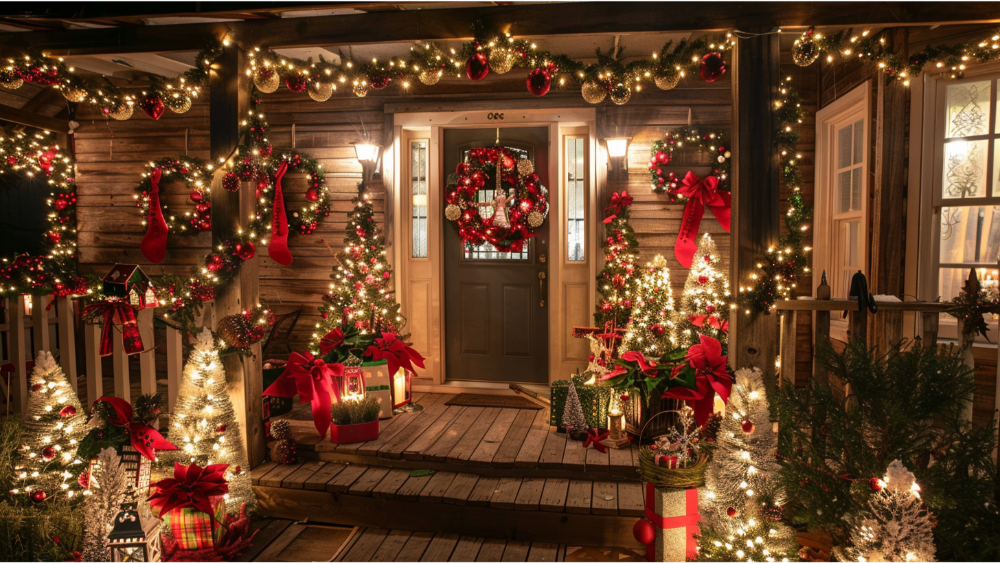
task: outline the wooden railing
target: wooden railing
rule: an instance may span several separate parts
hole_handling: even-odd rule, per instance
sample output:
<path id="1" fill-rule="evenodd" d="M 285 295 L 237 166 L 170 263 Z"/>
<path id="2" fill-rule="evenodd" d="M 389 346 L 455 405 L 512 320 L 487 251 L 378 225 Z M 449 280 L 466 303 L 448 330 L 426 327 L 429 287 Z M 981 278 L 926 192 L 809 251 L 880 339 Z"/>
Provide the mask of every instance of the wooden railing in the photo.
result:
<path id="1" fill-rule="evenodd" d="M 22 412 L 27 397 L 30 372 L 28 365 L 40 351 L 48 351 L 55 355 L 74 388 L 79 391 L 79 378 L 84 379 L 86 392 L 81 394 L 81 400 L 88 408 L 97 398 L 111 393 L 127 400 L 132 400 L 132 373 L 117 332 L 112 362 L 113 389 L 104 389 L 104 372 L 100 349 L 101 325 L 82 322 L 80 318 L 81 305 L 78 300 L 67 297 L 39 296 L 23 296 L 0 301 L 3 315 L 0 325 L 0 365 L 4 368 L 0 383 L 2 409 L 4 413 Z M 137 312 L 137 320 L 145 351 L 138 355 L 140 393 L 163 392 L 157 385 L 157 357 L 154 348 L 163 347 L 166 353 L 165 373 L 167 408 L 172 410 L 176 400 L 183 364 L 183 333 L 178 326 L 168 320 L 156 315 L 157 309 L 147 308 Z M 200 325 L 215 327 L 215 318 L 213 303 L 205 303 Z M 157 342 L 153 322 L 165 327 L 165 341 Z M 78 349 L 77 329 L 83 332 L 83 351 Z M 30 312 L 26 311 L 25 300 L 31 303 Z"/>

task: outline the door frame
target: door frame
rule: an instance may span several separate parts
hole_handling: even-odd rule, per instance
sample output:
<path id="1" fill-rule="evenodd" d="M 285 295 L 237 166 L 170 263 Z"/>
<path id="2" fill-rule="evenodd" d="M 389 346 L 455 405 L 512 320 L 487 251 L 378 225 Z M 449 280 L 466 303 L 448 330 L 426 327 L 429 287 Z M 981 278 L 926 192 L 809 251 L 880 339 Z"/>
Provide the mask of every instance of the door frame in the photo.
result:
<path id="1" fill-rule="evenodd" d="M 395 271 L 395 288 L 415 348 L 427 357 L 426 369 L 417 372 L 418 382 L 441 385 L 447 381 L 444 365 L 445 343 L 444 333 L 443 184 L 448 172 L 443 170 L 442 129 L 476 128 L 549 127 L 549 163 L 550 227 L 548 283 L 549 346 L 548 381 L 566 379 L 575 369 L 586 367 L 589 352 L 585 342 L 571 337 L 571 326 L 590 323 L 590 316 L 596 304 L 595 284 L 599 254 L 593 244 L 598 231 L 596 157 L 597 153 L 596 112 L 592 107 L 566 109 L 529 109 L 394 113 L 392 143 L 383 159 L 386 174 L 392 177 L 392 196 L 388 201 L 391 207 L 393 242 L 390 255 Z M 566 136 L 586 137 L 587 154 L 585 262 L 567 262 L 564 140 Z M 409 142 L 421 139 L 428 140 L 427 241 L 427 258 L 412 258 L 412 199 L 410 182 L 403 177 L 409 170 Z M 567 304 L 585 302 L 569 310 Z M 503 114 L 503 119 L 496 119 L 497 114 Z"/>

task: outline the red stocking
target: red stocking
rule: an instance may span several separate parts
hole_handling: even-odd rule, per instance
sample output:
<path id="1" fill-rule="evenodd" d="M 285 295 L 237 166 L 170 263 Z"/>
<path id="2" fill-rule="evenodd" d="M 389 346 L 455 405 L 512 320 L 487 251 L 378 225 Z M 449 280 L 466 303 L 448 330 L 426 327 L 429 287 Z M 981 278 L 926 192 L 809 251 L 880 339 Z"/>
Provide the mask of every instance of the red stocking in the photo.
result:
<path id="1" fill-rule="evenodd" d="M 275 191 L 272 215 L 272 226 L 271 239 L 268 249 L 269 257 L 279 264 L 286 266 L 292 264 L 292 256 L 287 244 L 288 236 L 288 228 L 287 219 L 281 184 L 281 180 L 287 170 L 288 164 L 285 160 L 279 168 L 275 176 Z"/>
<path id="2" fill-rule="evenodd" d="M 152 172 L 150 178 L 151 186 L 148 194 L 150 199 L 147 221 L 149 229 L 141 242 L 140 248 L 143 255 L 152 263 L 160 263 L 164 260 L 167 240 L 168 229 L 162 213 L 159 195 L 159 184 L 161 177 L 161 168 L 155 168 Z"/>

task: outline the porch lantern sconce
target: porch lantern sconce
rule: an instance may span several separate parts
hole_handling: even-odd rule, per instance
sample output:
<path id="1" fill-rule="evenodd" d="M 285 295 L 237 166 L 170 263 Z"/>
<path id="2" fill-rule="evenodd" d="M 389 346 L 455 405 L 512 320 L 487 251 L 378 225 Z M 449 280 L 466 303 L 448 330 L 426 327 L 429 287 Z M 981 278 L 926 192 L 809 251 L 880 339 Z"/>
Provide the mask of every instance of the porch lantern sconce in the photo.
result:
<path id="1" fill-rule="evenodd" d="M 616 180 L 623 180 L 627 178 L 626 173 L 627 151 L 630 140 L 628 137 L 613 137 L 605 139 L 609 160 L 609 179 Z"/>
<path id="2" fill-rule="evenodd" d="M 375 174 L 375 166 L 381 149 L 380 145 L 368 142 L 359 142 L 354 144 L 357 159 L 362 166 L 362 185 L 359 187 L 363 190 Z"/>

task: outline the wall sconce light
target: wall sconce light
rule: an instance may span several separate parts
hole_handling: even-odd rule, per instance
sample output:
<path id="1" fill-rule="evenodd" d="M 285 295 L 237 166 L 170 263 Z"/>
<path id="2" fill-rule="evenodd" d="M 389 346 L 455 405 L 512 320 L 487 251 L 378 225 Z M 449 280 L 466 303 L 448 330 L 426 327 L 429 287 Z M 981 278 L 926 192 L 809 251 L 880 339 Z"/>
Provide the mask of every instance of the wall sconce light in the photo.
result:
<path id="1" fill-rule="evenodd" d="M 612 137 L 605 139 L 609 160 L 608 164 L 609 180 L 627 180 L 627 150 L 630 139 L 627 137 Z"/>
<path id="2" fill-rule="evenodd" d="M 630 139 L 625 137 L 606 138 L 606 143 L 608 151 L 609 157 L 614 158 L 624 157 L 627 153 L 627 149 Z"/>
<path id="3" fill-rule="evenodd" d="M 363 191 L 370 179 L 374 176 L 376 164 L 381 146 L 377 144 L 365 142 L 354 143 L 357 159 L 362 166 L 362 182 L 358 189 Z"/>

